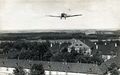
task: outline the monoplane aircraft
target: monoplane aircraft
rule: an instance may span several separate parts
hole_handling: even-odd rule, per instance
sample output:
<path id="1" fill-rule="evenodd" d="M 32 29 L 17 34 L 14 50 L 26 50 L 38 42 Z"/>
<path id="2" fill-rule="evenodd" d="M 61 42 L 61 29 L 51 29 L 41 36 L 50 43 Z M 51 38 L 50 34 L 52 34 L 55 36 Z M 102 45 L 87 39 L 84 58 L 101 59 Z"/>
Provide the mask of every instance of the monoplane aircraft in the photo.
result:
<path id="1" fill-rule="evenodd" d="M 71 17 L 82 16 L 82 14 L 73 15 L 69 15 L 65 13 L 61 13 L 61 15 L 60 16 L 50 15 L 47 16 L 51 17 L 57 17 L 61 19 L 64 18 L 65 19 L 69 17 Z"/>

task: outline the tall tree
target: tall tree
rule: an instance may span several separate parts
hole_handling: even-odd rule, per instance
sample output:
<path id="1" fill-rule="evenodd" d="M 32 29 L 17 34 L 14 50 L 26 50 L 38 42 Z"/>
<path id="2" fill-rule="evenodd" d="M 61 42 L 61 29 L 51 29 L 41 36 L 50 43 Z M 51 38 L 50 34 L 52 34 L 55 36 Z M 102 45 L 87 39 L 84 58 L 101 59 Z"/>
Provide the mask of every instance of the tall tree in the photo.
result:
<path id="1" fill-rule="evenodd" d="M 45 71 L 42 64 L 33 64 L 30 70 L 30 75 L 45 75 Z"/>
<path id="2" fill-rule="evenodd" d="M 19 66 L 17 67 L 15 67 L 14 71 L 13 69 L 13 74 L 16 75 L 26 75 L 26 73 L 24 69 L 22 68 L 24 67 Z"/>

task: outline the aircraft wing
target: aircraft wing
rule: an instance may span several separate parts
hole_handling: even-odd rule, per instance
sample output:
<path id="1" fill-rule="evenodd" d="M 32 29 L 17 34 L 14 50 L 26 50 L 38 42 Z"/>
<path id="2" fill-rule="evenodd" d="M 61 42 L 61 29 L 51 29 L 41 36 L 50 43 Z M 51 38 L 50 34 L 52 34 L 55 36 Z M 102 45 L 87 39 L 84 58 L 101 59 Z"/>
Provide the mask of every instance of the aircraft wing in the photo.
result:
<path id="1" fill-rule="evenodd" d="M 60 16 L 48 15 L 50 17 L 62 17 Z"/>
<path id="2" fill-rule="evenodd" d="M 67 15 L 67 17 L 73 17 L 78 16 L 82 16 L 82 14 L 77 14 L 79 15 Z"/>

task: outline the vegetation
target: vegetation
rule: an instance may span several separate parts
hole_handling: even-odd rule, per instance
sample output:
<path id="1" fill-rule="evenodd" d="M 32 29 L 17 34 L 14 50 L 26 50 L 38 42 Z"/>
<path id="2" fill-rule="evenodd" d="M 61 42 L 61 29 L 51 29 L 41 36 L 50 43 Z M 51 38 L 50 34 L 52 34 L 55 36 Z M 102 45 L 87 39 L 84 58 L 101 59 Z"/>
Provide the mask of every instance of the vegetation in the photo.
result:
<path id="1" fill-rule="evenodd" d="M 120 75 L 119 70 L 118 72 L 119 68 L 115 63 L 113 63 L 108 67 L 108 71 L 103 75 L 108 75 L 109 72 L 110 74 L 111 75 Z"/>
<path id="2" fill-rule="evenodd" d="M 93 56 L 87 55 L 83 54 L 85 53 L 79 52 L 79 53 L 75 51 L 74 47 L 71 51 L 72 52 L 68 52 L 68 45 L 69 47 L 70 43 L 65 43 L 61 44 L 57 43 L 53 45 L 53 47 L 50 47 L 50 42 L 48 41 L 44 42 L 40 42 L 32 41 L 34 42 L 26 41 L 15 41 L 13 42 L 4 42 L 0 43 L 0 49 L 3 49 L 3 52 L 1 53 L 7 54 L 7 58 L 12 59 L 21 59 L 28 60 L 26 59 L 33 60 L 49 61 L 65 62 L 69 62 L 76 63 L 76 62 L 83 63 L 95 63 L 99 65 L 103 62 L 105 61 L 102 58 L 102 53 L 98 51 L 95 54 L 96 49 L 94 52 L 95 53 L 91 55 Z M 56 46 L 57 44 L 58 46 Z M 56 47 L 54 47 L 55 45 Z"/>
<path id="3" fill-rule="evenodd" d="M 13 69 L 13 74 L 16 75 L 26 75 L 25 70 L 24 71 L 23 67 L 19 66 L 17 67 L 15 67 L 14 71 Z"/>
<path id="4" fill-rule="evenodd" d="M 45 71 L 42 64 L 33 64 L 30 70 L 30 75 L 45 75 Z"/>

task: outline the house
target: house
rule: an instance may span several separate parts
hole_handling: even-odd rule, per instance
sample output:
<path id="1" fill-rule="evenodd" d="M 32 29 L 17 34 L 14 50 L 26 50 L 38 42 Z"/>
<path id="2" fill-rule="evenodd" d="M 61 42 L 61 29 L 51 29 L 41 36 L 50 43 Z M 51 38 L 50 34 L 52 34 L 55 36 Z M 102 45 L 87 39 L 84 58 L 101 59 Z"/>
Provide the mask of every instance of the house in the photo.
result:
<path id="1" fill-rule="evenodd" d="M 71 40 L 71 44 L 72 45 L 68 46 L 68 52 L 72 52 L 71 51 L 74 47 L 74 50 L 78 52 L 78 53 L 82 52 L 83 54 L 87 54 L 91 55 L 91 51 L 92 51 L 90 47 L 86 44 L 84 43 L 80 40 L 73 39 Z"/>
<path id="2" fill-rule="evenodd" d="M 51 43 L 51 49 L 53 49 L 54 48 L 54 49 L 58 49 L 59 48 L 61 50 L 61 49 L 64 49 L 66 47 L 68 48 L 68 52 L 71 52 L 72 49 L 74 48 L 78 53 L 82 52 L 82 53 L 91 55 L 92 51 L 91 49 L 95 48 L 95 44 L 88 40 L 82 40 L 83 39 L 79 40 L 79 39 L 68 39 L 68 40 L 50 40 L 50 43 Z M 55 48 L 56 47 L 56 48 Z"/>

